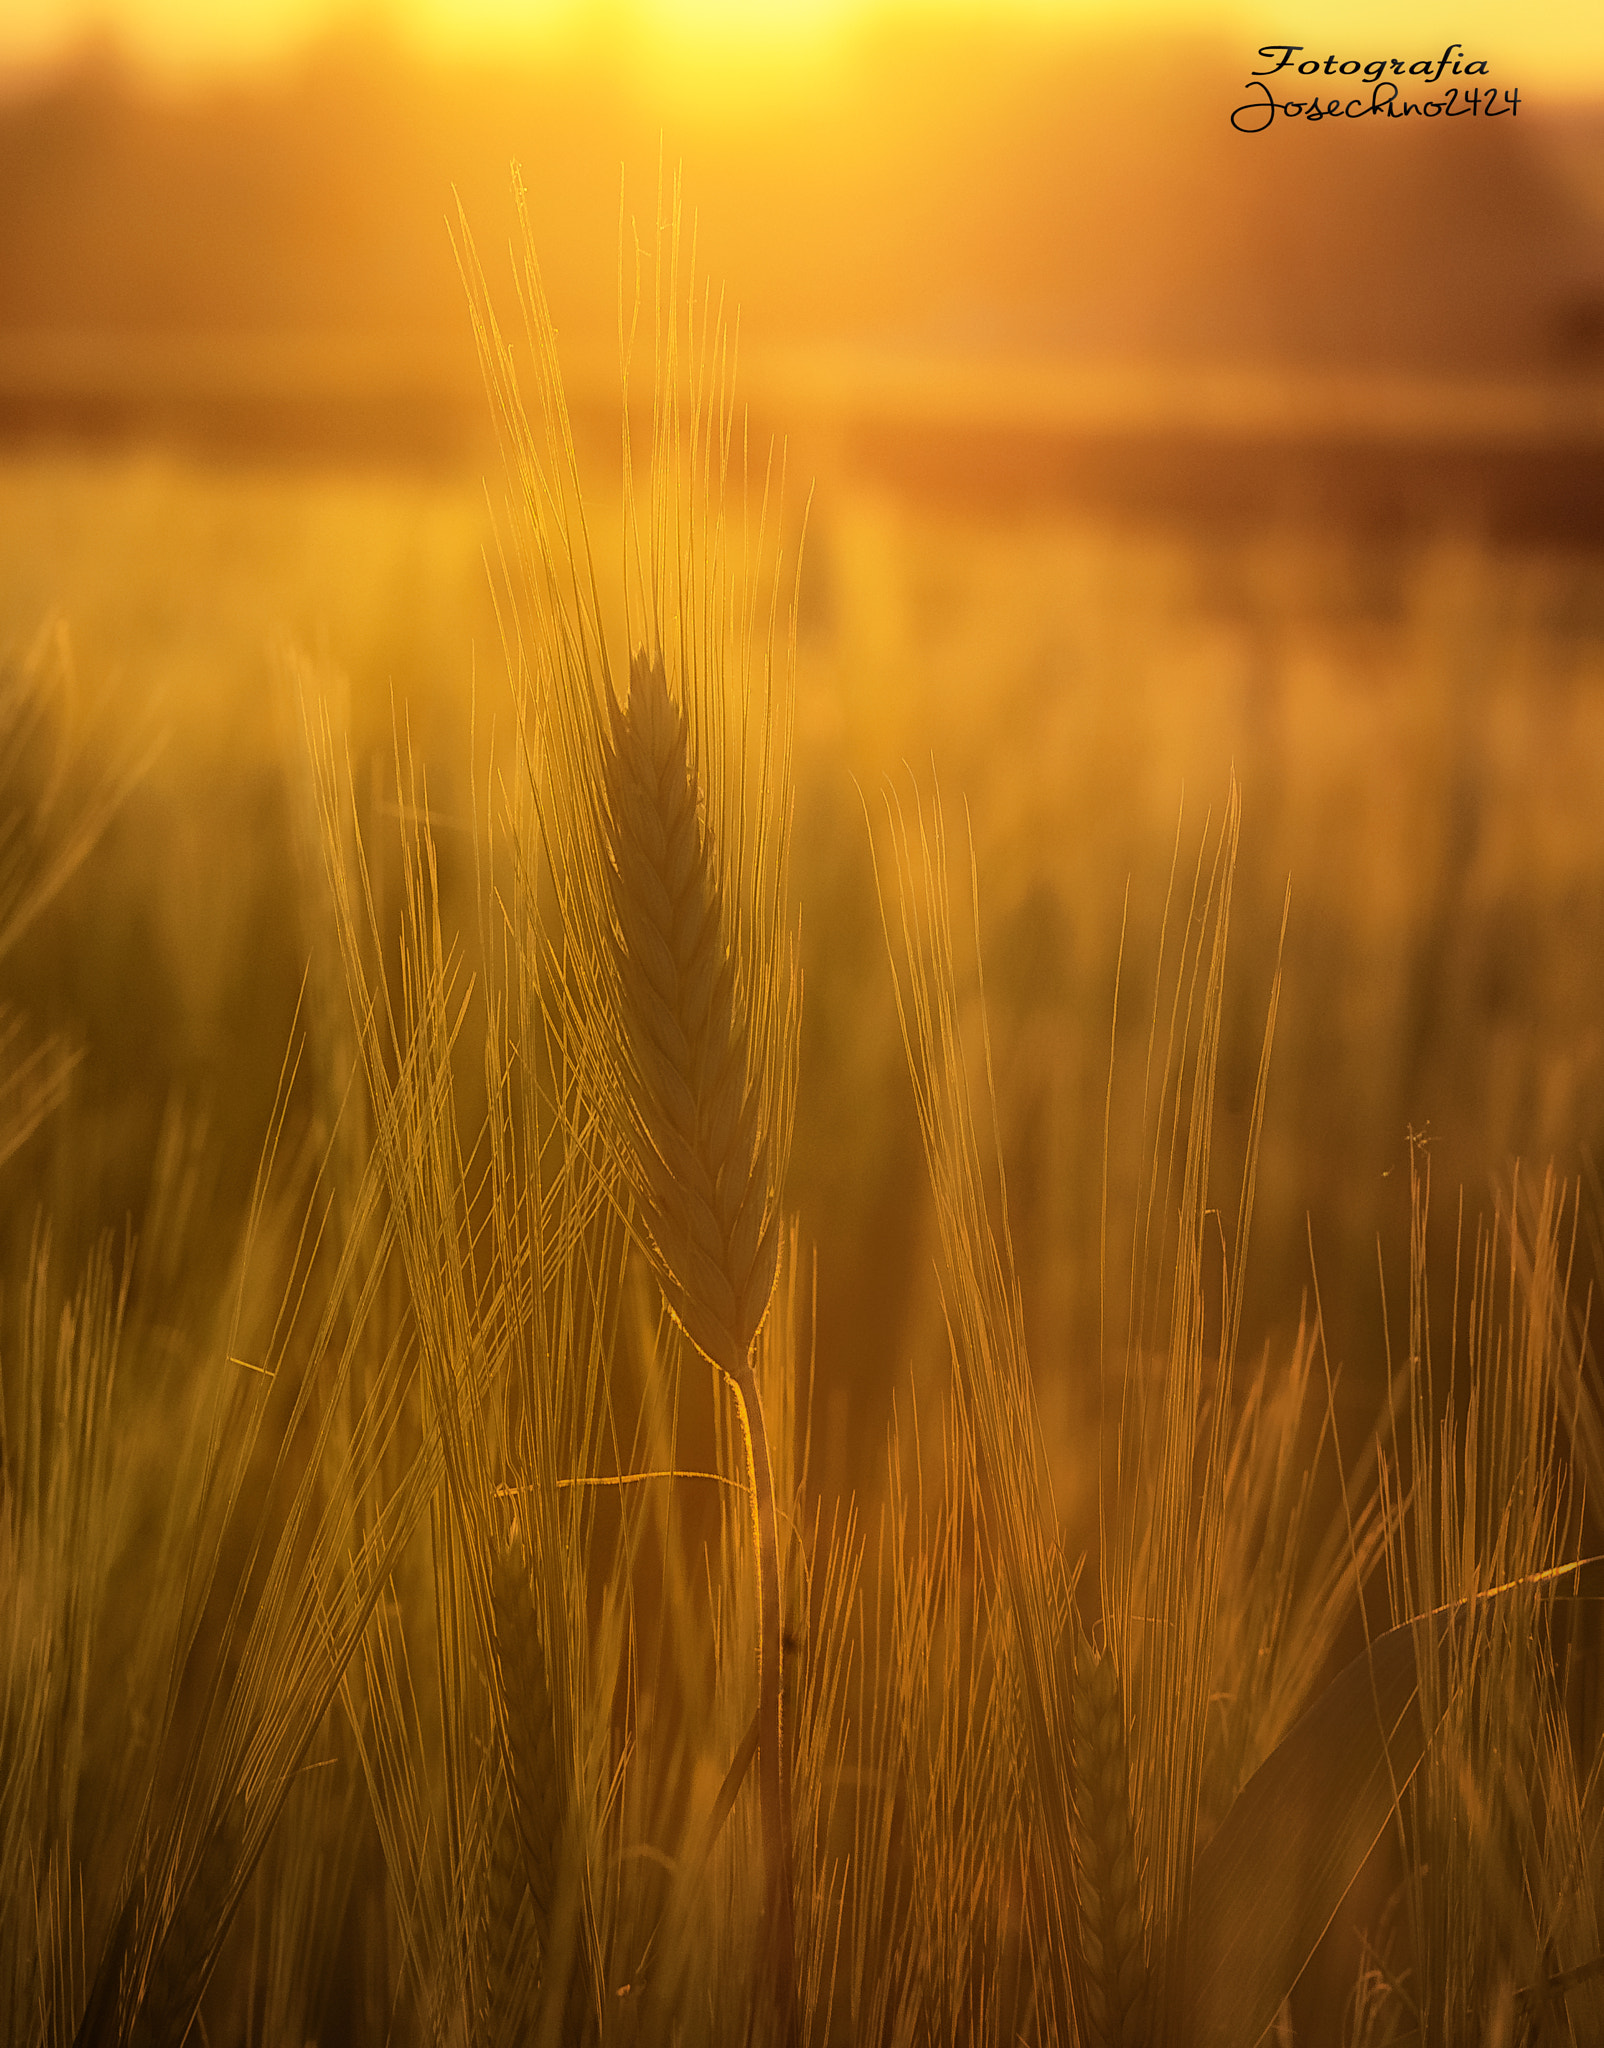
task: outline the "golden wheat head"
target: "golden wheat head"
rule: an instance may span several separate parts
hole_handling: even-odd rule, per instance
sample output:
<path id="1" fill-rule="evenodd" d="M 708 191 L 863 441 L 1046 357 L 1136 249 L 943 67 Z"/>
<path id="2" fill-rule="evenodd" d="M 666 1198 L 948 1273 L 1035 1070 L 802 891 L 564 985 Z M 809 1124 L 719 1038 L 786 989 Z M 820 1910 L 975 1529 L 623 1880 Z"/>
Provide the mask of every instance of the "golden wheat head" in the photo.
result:
<path id="1" fill-rule="evenodd" d="M 686 719 L 669 690 L 661 658 L 635 656 L 627 707 L 612 706 L 612 746 L 606 766 L 612 861 L 610 872 L 635 1150 L 661 1277 L 673 1310 L 698 1347 L 732 1376 L 743 1363 L 768 1305 L 777 1265 L 779 1215 L 776 1182 L 742 1010 L 719 866 L 691 762 Z"/>
<path id="2" fill-rule="evenodd" d="M 1143 1924 L 1135 1864 L 1122 1698 L 1111 1653 L 1098 1653 L 1078 1630 L 1072 1721 L 1072 1760 L 1086 2031 L 1094 2048 L 1143 2048 L 1149 2034 L 1149 1987 Z"/>

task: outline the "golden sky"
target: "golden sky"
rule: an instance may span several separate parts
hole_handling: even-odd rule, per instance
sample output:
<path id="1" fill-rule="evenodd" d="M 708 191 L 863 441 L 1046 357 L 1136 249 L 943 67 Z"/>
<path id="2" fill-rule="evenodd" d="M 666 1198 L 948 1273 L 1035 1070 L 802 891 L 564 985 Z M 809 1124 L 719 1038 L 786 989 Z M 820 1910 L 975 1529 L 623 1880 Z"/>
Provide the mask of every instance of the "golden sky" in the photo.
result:
<path id="1" fill-rule="evenodd" d="M 694 62 L 741 46 L 749 56 L 823 54 L 832 38 L 869 13 L 897 11 L 887 0 L 225 0 L 0 0 L 0 67 L 43 65 L 95 34 L 109 32 L 145 64 L 165 72 L 195 73 L 271 62 L 343 22 L 382 26 L 415 47 L 446 54 L 538 48 L 542 41 L 603 37 Z M 1260 43 L 1297 41 L 1312 55 L 1434 57 L 1451 42 L 1491 62 L 1500 82 L 1547 93 L 1604 93 L 1604 5 L 1592 0 L 1342 0 L 1156 0 L 901 0 L 900 11 L 911 19 L 934 12 L 1000 12 L 1099 28 L 1169 27 L 1184 33 L 1210 32 L 1243 49 L 1245 74 Z"/>

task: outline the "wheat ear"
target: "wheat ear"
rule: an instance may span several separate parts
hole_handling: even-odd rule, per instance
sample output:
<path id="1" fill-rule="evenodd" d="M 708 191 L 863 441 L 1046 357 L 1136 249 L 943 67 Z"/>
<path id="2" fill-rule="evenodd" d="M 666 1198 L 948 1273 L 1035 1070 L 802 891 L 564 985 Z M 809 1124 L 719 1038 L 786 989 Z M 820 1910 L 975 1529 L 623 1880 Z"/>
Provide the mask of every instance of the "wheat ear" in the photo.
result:
<path id="1" fill-rule="evenodd" d="M 493 2041 L 501 2038 L 503 2010 L 515 1987 L 528 1922 L 522 1910 L 529 1891 L 525 1854 L 517 1821 L 511 1782 L 500 1753 L 492 1753 L 488 1788 L 482 1905 L 480 1919 L 480 1948 L 483 1979 L 482 2010 L 487 2037 Z"/>
<path id="2" fill-rule="evenodd" d="M 751 1060 L 718 861 L 698 800 L 685 715 L 670 693 L 661 659 L 634 657 L 628 706 L 613 702 L 606 791 L 612 862 L 609 879 L 619 947 L 618 967 L 631 1125 L 655 1264 L 669 1306 L 693 1342 L 734 1383 L 739 1399 L 754 1501 L 754 1539 L 759 1585 L 759 1787 L 768 1884 L 772 1964 L 786 2032 L 795 2030 L 794 1930 L 790 1804 L 782 1726 L 781 1611 L 778 1528 L 770 1452 L 752 1361 L 752 1345 L 768 1308 L 778 1259 L 777 1173 Z"/>
<path id="3" fill-rule="evenodd" d="M 635 657 L 627 708 L 614 704 L 608 792 L 614 866 L 610 878 L 621 949 L 619 968 L 639 1160 L 651 1198 L 650 1225 L 673 1310 L 698 1347 L 735 1379 L 769 1304 L 778 1258 L 778 1209 L 771 1201 L 761 1124 L 710 836 L 700 819 L 684 714 L 670 695 L 661 661 Z"/>
<path id="4" fill-rule="evenodd" d="M 1086 2031 L 1094 2048 L 1143 2048 L 1149 2033 L 1149 1980 L 1134 1854 L 1122 1697 L 1111 1651 L 1096 1652 L 1077 1624 L 1071 1748 L 1075 1803 L 1074 1843 L 1076 1852 Z"/>
<path id="5" fill-rule="evenodd" d="M 544 1953 L 548 1946 L 565 1812 L 552 1695 L 519 1543 L 515 1539 L 497 1554 L 492 1571 L 492 1606 L 502 1695 L 506 1777 L 522 1859 L 521 1880 L 527 1884 L 533 1905 L 536 1936 Z M 521 1900 L 521 1885 L 512 1872 L 493 1861 L 490 1875 L 496 1938 L 510 1942 L 511 1924 Z"/>

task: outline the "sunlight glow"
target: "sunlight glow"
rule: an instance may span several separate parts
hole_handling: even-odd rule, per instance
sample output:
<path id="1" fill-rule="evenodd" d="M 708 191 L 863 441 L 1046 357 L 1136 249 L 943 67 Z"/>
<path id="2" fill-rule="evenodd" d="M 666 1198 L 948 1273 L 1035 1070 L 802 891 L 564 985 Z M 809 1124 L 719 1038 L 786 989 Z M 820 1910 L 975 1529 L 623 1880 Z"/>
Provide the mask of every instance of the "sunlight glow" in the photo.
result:
<path id="1" fill-rule="evenodd" d="M 1262 43 L 1296 34 L 1310 51 L 1434 53 L 1452 41 L 1487 55 L 1516 83 L 1569 94 L 1604 90 L 1604 8 L 1582 8 L 1572 0 L 1537 0 L 1516 10 L 1505 0 L 1306 0 L 1290 27 L 1282 10 L 1247 0 L 231 0 L 222 8 L 212 0 L 0 0 L 0 69 L 47 65 L 92 40 L 111 41 L 142 65 L 170 74 L 249 68 L 285 59 L 314 38 L 345 32 L 384 34 L 426 54 L 446 58 L 532 55 L 555 45 L 579 45 L 633 59 L 665 59 L 673 71 L 710 65 L 710 79 L 745 61 L 817 57 L 851 29 L 880 20 L 916 32 L 921 21 L 1000 15 L 1073 28 L 1208 35 L 1249 55 Z"/>

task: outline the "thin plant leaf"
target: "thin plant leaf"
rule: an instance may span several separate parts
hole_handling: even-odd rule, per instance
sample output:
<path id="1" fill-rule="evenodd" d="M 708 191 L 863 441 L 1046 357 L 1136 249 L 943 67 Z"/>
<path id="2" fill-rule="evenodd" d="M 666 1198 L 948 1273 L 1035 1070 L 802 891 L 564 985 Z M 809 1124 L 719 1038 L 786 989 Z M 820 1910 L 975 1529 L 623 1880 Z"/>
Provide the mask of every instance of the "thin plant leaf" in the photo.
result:
<path id="1" fill-rule="evenodd" d="M 1381 1635 L 1329 1685 L 1247 1783 L 1194 1867 L 1187 1959 L 1193 2048 L 1252 2048 L 1271 2023 L 1394 1814 L 1396 1802 L 1430 1747 L 1418 1698 L 1416 1626 L 1408 1622 Z"/>
<path id="2" fill-rule="evenodd" d="M 1383 1832 L 1433 1740 L 1450 1702 L 1455 1635 L 1479 1602 L 1463 1601 L 1383 1633 L 1330 1684 L 1248 1782 L 1195 1866 L 1187 1960 L 1192 2048 L 1251 2048 L 1269 2028 Z M 1417 1656 L 1428 1623 L 1439 1668 L 1433 1728 L 1425 1728 L 1419 1695 Z M 1596 1600 L 1563 1595 L 1551 1601 L 1557 1619 L 1568 1618 Z"/>

